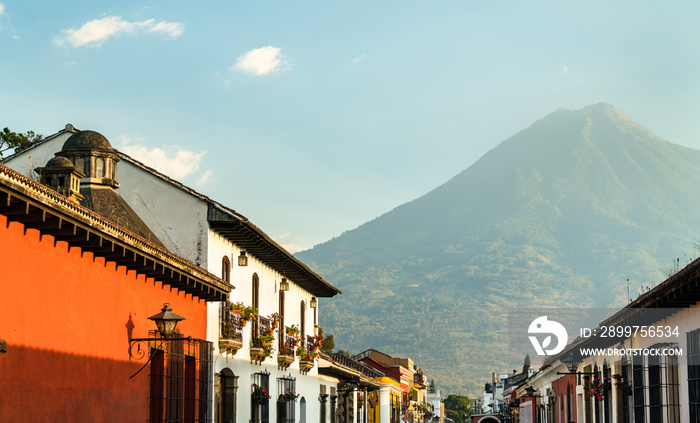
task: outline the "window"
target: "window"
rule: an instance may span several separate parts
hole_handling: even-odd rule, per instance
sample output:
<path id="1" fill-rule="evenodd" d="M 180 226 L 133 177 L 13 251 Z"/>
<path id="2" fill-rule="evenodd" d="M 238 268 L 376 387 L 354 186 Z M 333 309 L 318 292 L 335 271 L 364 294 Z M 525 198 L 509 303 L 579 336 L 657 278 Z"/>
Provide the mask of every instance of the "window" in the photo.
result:
<path id="1" fill-rule="evenodd" d="M 104 158 L 96 158 L 96 177 L 100 178 L 105 176 L 105 162 Z"/>
<path id="2" fill-rule="evenodd" d="M 621 376 L 620 385 L 617 390 L 618 404 L 621 404 L 621 407 L 618 407 L 618 421 L 625 422 L 629 422 L 629 396 L 631 392 L 631 385 L 629 384 L 631 372 L 631 367 L 627 358 L 628 357 L 624 357 L 621 364 Z"/>
<path id="3" fill-rule="evenodd" d="M 75 164 L 75 168 L 81 172 L 85 173 L 85 162 L 84 158 L 76 158 Z"/>
<path id="4" fill-rule="evenodd" d="M 392 393 L 390 397 L 391 409 L 390 423 L 400 423 L 400 398 L 397 394 Z"/>
<path id="5" fill-rule="evenodd" d="M 609 387 L 605 392 L 603 399 L 603 411 L 604 423 L 612 423 L 612 409 L 610 395 L 611 397 L 611 390 Z M 602 378 L 603 381 L 609 384 L 606 386 L 611 386 L 612 382 L 612 374 L 609 366 L 606 361 L 603 365 Z"/>
<path id="6" fill-rule="evenodd" d="M 687 333 L 687 346 L 688 354 L 687 358 L 688 370 L 688 390 L 690 423 L 700 423 L 700 329 Z"/>
<path id="7" fill-rule="evenodd" d="M 632 368 L 633 389 L 634 419 L 635 423 L 645 423 L 645 390 L 644 379 L 645 369 L 643 363 L 643 359 L 640 357 L 634 357 Z"/>
<path id="8" fill-rule="evenodd" d="M 260 311 L 259 306 L 259 279 L 257 274 L 253 274 L 252 281 L 252 305 L 256 310 Z M 257 319 L 253 320 L 252 334 L 253 338 L 260 337 L 259 328 L 259 323 Z"/>
<path id="9" fill-rule="evenodd" d="M 679 423 L 680 418 L 678 362 L 676 357 L 668 356 L 655 356 L 651 355 L 644 358 L 635 359 L 632 369 L 633 375 L 634 417 L 635 423 L 642 423 L 648 420 L 655 422 Z M 676 344 L 655 344 L 649 348 L 676 348 Z"/>
<path id="10" fill-rule="evenodd" d="M 213 380 L 212 376 L 213 356 L 213 343 L 201 340 L 180 340 L 166 343 L 159 349 L 152 349 L 152 354 L 150 370 L 149 409 L 149 422 L 173 421 L 204 422 L 211 421 L 211 405 Z M 154 342 L 159 341 L 154 336 Z"/>
<path id="11" fill-rule="evenodd" d="M 265 371 L 253 374 L 253 382 L 251 392 L 251 423 L 267 423 L 269 420 L 269 401 L 270 397 L 269 388 L 269 373 Z"/>
<path id="12" fill-rule="evenodd" d="M 295 378 L 287 377 L 277 378 L 277 423 L 295 423 L 295 409 L 296 399 Z"/>
<path id="13" fill-rule="evenodd" d="M 306 401 L 304 397 L 301 397 L 300 402 L 300 410 L 299 423 L 306 423 Z"/>
<path id="14" fill-rule="evenodd" d="M 600 401 L 596 398 L 594 401 L 594 410 L 595 422 L 602 422 L 601 417 L 601 410 L 602 406 L 601 401 Z M 597 382 L 602 380 L 601 378 L 602 376 L 597 365 L 595 363 L 593 373 L 594 371 L 594 382 L 597 383 Z"/>
<path id="15" fill-rule="evenodd" d="M 306 348 L 307 346 L 306 338 L 305 321 L 305 309 L 306 309 L 304 301 L 301 301 L 300 306 L 300 335 L 301 343 L 302 347 Z"/>
<path id="16" fill-rule="evenodd" d="M 230 282 L 230 272 L 231 266 L 230 261 L 226 255 L 222 259 L 222 279 L 227 282 Z"/>
<path id="17" fill-rule="evenodd" d="M 285 346 L 285 342 L 286 334 L 284 328 L 286 328 L 285 323 L 285 291 L 279 291 L 279 306 L 280 324 L 279 322 L 280 332 L 279 343 L 280 347 Z"/>

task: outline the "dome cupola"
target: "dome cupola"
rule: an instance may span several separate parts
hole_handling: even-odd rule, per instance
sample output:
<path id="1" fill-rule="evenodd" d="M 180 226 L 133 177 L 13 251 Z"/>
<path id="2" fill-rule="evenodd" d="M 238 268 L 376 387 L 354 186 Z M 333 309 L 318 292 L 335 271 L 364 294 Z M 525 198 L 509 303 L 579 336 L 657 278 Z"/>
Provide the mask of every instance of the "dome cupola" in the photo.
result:
<path id="1" fill-rule="evenodd" d="M 84 172 L 85 176 L 82 184 L 88 184 L 107 185 L 118 189 L 116 164 L 120 159 L 107 139 L 101 134 L 95 131 L 86 130 L 77 132 L 68 138 L 64 144 L 62 150 L 55 154 L 70 160 L 78 171 Z"/>

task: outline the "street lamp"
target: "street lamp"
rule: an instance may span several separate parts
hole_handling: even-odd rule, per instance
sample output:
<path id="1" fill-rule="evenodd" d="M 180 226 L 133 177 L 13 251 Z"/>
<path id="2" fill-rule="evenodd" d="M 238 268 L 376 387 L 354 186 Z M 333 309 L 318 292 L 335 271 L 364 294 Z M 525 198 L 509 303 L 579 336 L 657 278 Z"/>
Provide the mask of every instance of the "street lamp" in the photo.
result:
<path id="1" fill-rule="evenodd" d="M 287 277 L 282 277 L 279 287 L 279 290 L 282 291 L 288 291 L 289 289 L 289 283 L 286 278 Z"/>
<path id="2" fill-rule="evenodd" d="M 165 338 L 169 338 L 173 334 L 178 322 L 185 319 L 185 318 L 174 313 L 170 307 L 168 303 L 165 303 L 160 313 L 150 317 L 148 319 L 155 322 L 159 332 L 161 336 Z"/>
<path id="3" fill-rule="evenodd" d="M 240 254 L 238 257 L 238 265 L 242 267 L 248 265 L 248 258 L 244 250 L 242 250 L 241 249 Z"/>
<path id="4" fill-rule="evenodd" d="M 160 350 L 163 344 L 167 341 L 173 341 L 192 340 L 192 337 L 181 337 L 173 336 L 177 323 L 185 318 L 174 313 L 170 307 L 166 302 L 162 307 L 161 312 L 148 318 L 150 320 L 154 321 L 161 337 L 143 338 L 133 338 L 129 340 L 129 355 L 131 358 L 140 359 L 145 356 L 145 351 L 141 349 L 140 342 L 148 343 L 149 347 L 154 349 L 154 351 Z M 137 351 L 133 351 L 134 345 L 138 345 Z M 157 348 L 155 344 L 156 341 L 161 341 Z M 153 357 L 151 356 L 148 361 Z"/>
<path id="5" fill-rule="evenodd" d="M 529 396 L 534 398 L 538 398 L 542 397 L 540 395 L 536 395 L 537 390 L 531 385 L 530 385 L 525 389 L 527 396 Z"/>
<path id="6" fill-rule="evenodd" d="M 569 374 L 576 375 L 590 375 L 595 373 L 589 372 L 577 372 L 578 367 L 582 362 L 574 357 L 573 353 L 571 353 L 566 357 L 559 361 L 566 366 L 568 372 L 564 373 L 560 372 L 557 372 L 557 375 L 565 375 Z"/>

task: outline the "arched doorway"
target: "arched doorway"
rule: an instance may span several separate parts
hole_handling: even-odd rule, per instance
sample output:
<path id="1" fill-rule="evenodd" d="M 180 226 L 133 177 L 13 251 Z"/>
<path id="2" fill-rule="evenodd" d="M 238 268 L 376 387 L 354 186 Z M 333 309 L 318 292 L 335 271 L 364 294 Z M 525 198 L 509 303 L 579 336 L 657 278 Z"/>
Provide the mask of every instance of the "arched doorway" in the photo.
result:
<path id="1" fill-rule="evenodd" d="M 304 397 L 301 397 L 300 402 L 299 421 L 299 423 L 306 423 L 306 401 Z"/>
<path id="2" fill-rule="evenodd" d="M 236 410 L 237 408 L 236 395 L 238 387 L 237 382 L 238 376 L 235 376 L 231 369 L 225 368 L 220 373 L 219 396 L 219 417 L 218 422 L 236 422 Z"/>

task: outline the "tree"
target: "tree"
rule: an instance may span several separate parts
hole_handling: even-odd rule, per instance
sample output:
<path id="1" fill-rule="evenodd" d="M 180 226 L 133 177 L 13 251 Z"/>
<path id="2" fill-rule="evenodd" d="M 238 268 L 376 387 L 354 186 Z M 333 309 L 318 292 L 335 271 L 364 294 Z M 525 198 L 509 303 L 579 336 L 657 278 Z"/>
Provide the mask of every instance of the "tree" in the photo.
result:
<path id="1" fill-rule="evenodd" d="M 2 158 L 5 152 L 13 148 L 15 153 L 16 152 L 28 147 L 42 139 L 42 135 L 36 134 L 32 131 L 29 131 L 25 133 L 18 133 L 11 131 L 6 127 L 0 133 L 0 158 Z"/>
<path id="2" fill-rule="evenodd" d="M 328 335 L 323 341 L 320 351 L 326 354 L 331 354 L 335 348 L 334 335 Z"/>
<path id="3" fill-rule="evenodd" d="M 325 336 L 321 345 L 320 350 L 322 352 L 326 354 L 332 354 L 335 347 L 334 337 L 331 333 L 330 335 Z M 320 326 L 319 329 L 319 335 L 323 335 L 323 330 Z"/>
<path id="4" fill-rule="evenodd" d="M 467 396 L 457 395 L 449 395 L 444 401 L 446 412 L 447 415 L 458 423 L 463 423 L 468 421 L 473 412 L 472 401 Z M 447 413 L 448 409 L 451 413 Z"/>

